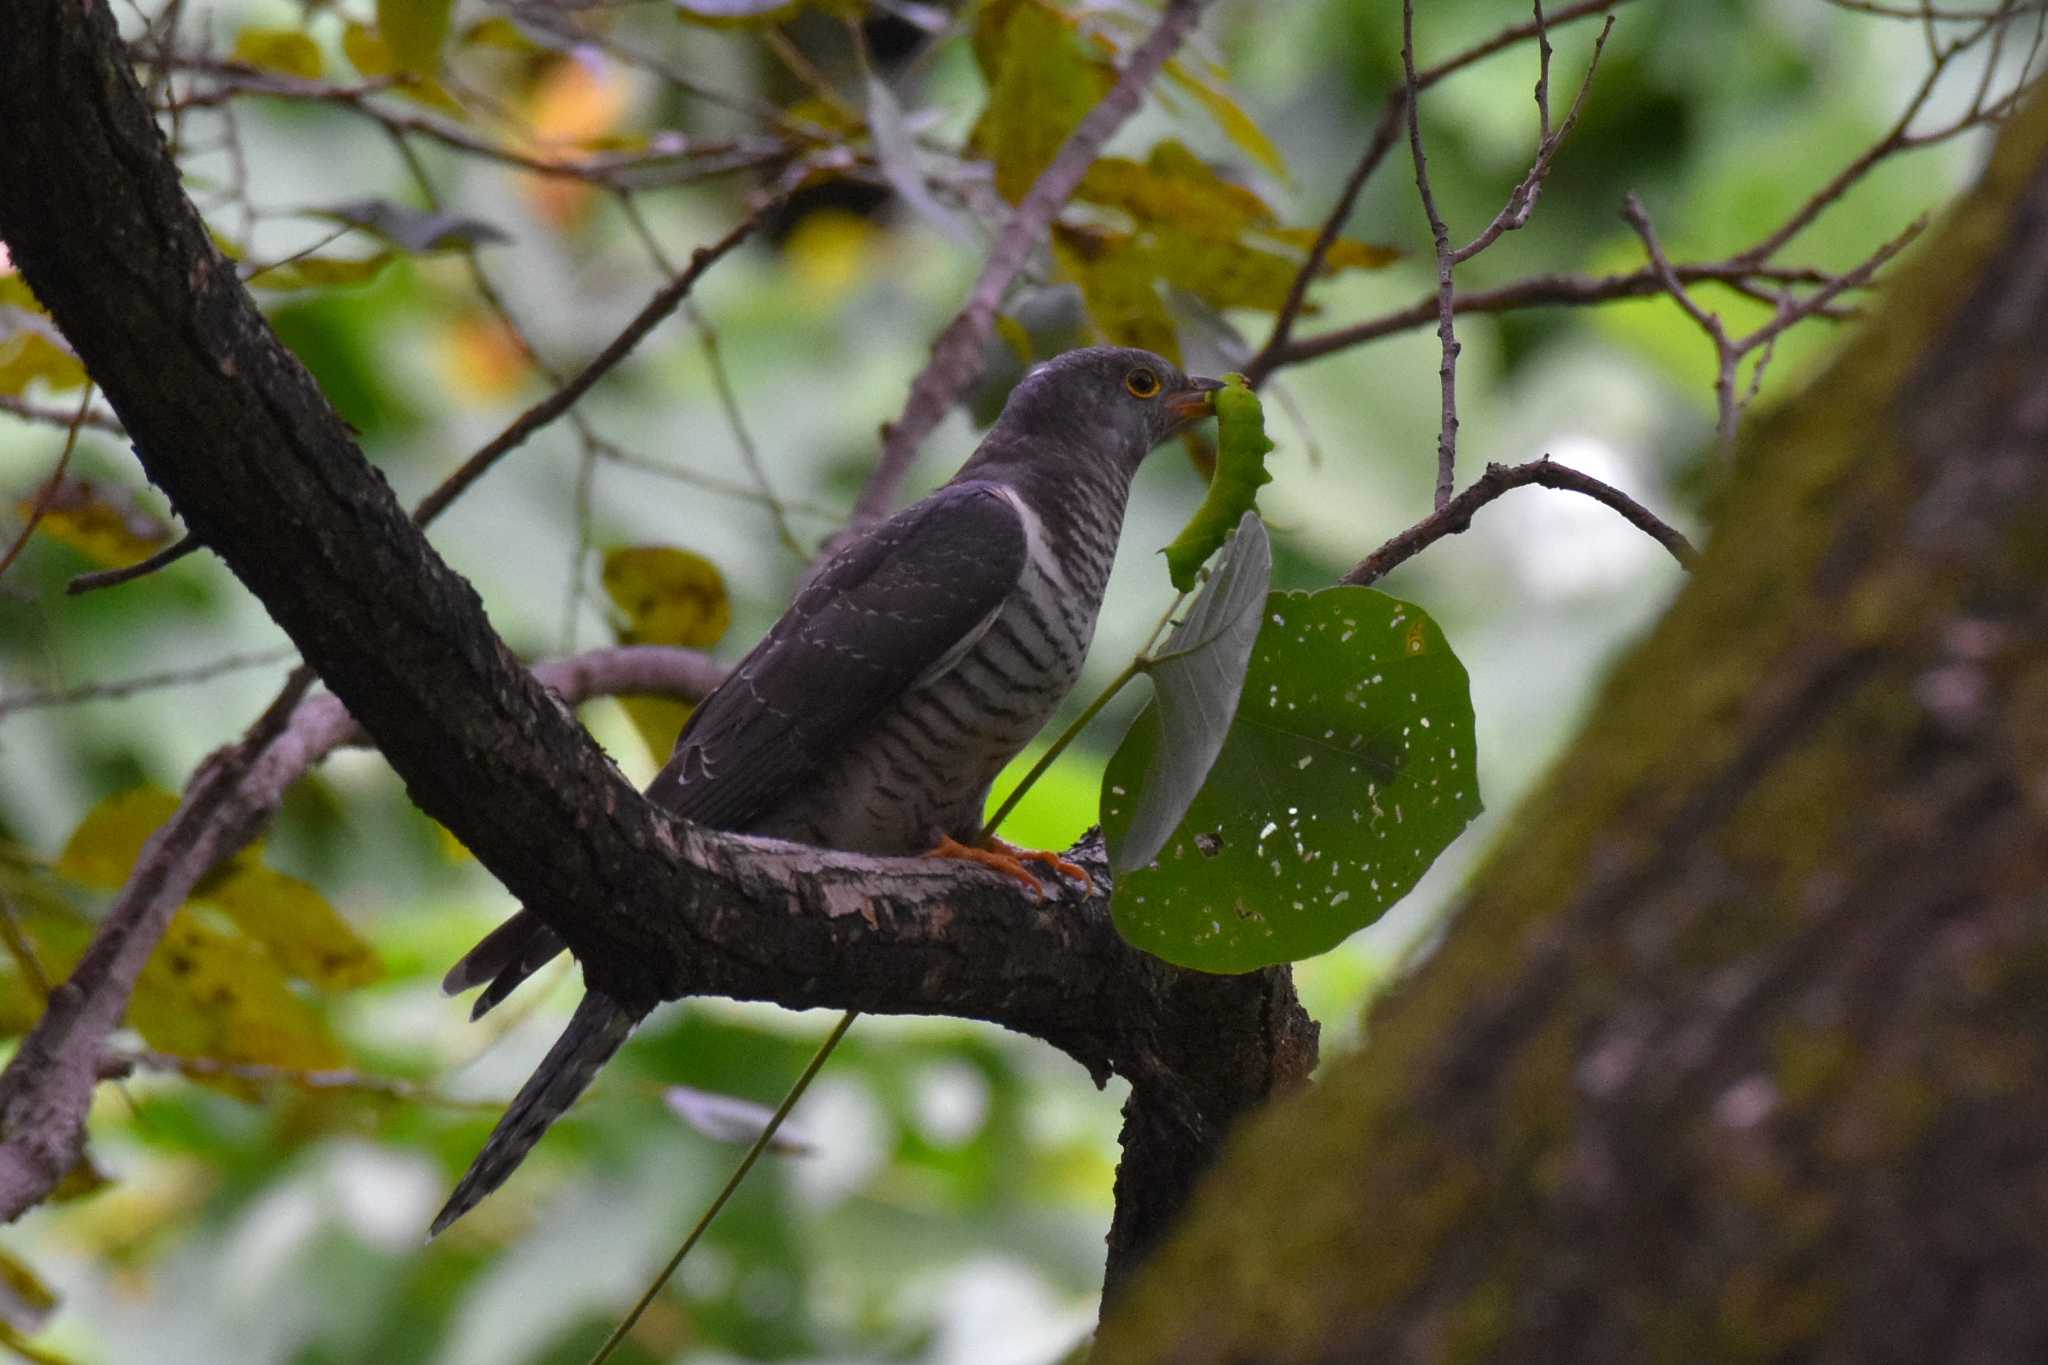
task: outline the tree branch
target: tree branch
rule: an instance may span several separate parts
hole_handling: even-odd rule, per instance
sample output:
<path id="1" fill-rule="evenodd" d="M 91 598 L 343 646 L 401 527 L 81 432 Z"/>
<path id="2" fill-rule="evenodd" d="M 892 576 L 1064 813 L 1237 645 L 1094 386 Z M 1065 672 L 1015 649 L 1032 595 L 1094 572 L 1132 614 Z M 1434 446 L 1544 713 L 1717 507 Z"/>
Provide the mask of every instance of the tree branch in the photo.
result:
<path id="1" fill-rule="evenodd" d="M 1138 107 L 1144 92 L 1196 23 L 1205 0 L 1169 0 L 1156 27 L 1132 53 L 1116 82 L 1076 128 L 1012 213 L 962 308 L 933 344 L 931 359 L 913 382 L 902 414 L 883 428 L 883 452 L 856 503 L 850 523 L 854 529 L 885 517 L 919 447 L 978 373 L 1002 298 L 1050 223 L 1075 190 L 1104 145 Z"/>

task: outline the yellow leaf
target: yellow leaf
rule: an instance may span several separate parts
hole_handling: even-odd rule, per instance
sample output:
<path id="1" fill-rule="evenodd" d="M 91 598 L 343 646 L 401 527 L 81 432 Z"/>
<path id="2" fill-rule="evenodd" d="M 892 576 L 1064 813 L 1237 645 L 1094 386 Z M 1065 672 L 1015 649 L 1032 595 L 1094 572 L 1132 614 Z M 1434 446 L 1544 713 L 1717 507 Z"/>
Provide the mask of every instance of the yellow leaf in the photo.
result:
<path id="1" fill-rule="evenodd" d="M 730 625 L 730 600 L 721 574 L 710 560 L 671 546 L 618 547 L 606 553 L 602 576 L 607 593 L 626 618 L 617 631 L 622 643 L 643 643 L 708 648 L 720 639 Z M 693 707 L 674 698 L 622 697 L 623 709 L 657 761 L 665 760 Z"/>
<path id="2" fill-rule="evenodd" d="M 377 30 L 360 22 L 350 21 L 344 27 L 342 41 L 343 52 L 361 76 L 374 80 L 394 75 L 398 71 L 397 62 L 387 41 Z"/>
<path id="3" fill-rule="evenodd" d="M 1275 145 L 1219 82 L 1213 82 L 1191 70 L 1179 58 L 1166 63 L 1165 72 L 1168 79 L 1201 103 L 1226 137 L 1266 170 L 1284 180 L 1288 174 L 1283 156 Z"/>
<path id="4" fill-rule="evenodd" d="M 1132 235 L 1056 223 L 1052 236 L 1053 256 L 1060 270 L 1078 286 L 1091 321 L 1105 339 L 1117 344 L 1143 347 L 1178 362 L 1180 354 L 1177 333 L 1157 285 L 1157 272 L 1150 255 Z"/>
<path id="5" fill-rule="evenodd" d="M 47 311 L 34 296 L 24 278 L 18 273 L 0 273 L 0 306 L 12 306 L 31 312 L 47 315 Z"/>
<path id="6" fill-rule="evenodd" d="M 1330 274 L 1349 269 L 1380 269 L 1400 259 L 1402 252 L 1396 247 L 1339 237 L 1332 244 L 1325 257 L 1323 273 Z M 1299 249 L 1305 259 L 1320 230 L 1311 228 L 1264 229 L 1263 235 Z"/>
<path id="7" fill-rule="evenodd" d="M 244 281 L 252 288 L 281 291 L 364 283 L 375 278 L 394 258 L 394 253 L 383 251 L 361 258 L 300 257 L 261 268 Z"/>
<path id="8" fill-rule="evenodd" d="M 488 48 L 524 55 L 535 55 L 543 49 L 514 21 L 503 16 L 493 15 L 474 22 L 463 31 L 460 40 L 462 46 Z"/>
<path id="9" fill-rule="evenodd" d="M 177 810 L 178 799 L 173 793 L 151 786 L 141 786 L 118 793 L 97 804 L 77 827 L 53 866 L 55 871 L 66 878 L 89 887 L 112 890 L 122 886 L 148 838 Z"/>
<path id="10" fill-rule="evenodd" d="M 27 1265 L 5 1250 L 0 1248 L 0 1322 L 29 1336 L 40 1330 L 57 1304 L 58 1298 Z"/>
<path id="11" fill-rule="evenodd" d="M 1088 112 L 1115 81 L 1115 67 L 1081 45 L 1070 18 L 1041 0 L 986 0 L 978 14 L 972 45 L 989 88 L 988 102 L 970 137 L 970 146 L 994 163 L 996 189 L 1012 203 L 1019 201 Z"/>
<path id="12" fill-rule="evenodd" d="M 66 478 L 50 498 L 36 532 L 76 549 L 102 568 L 118 568 L 140 561 L 170 540 L 170 527 L 123 495 L 113 495 L 101 485 L 86 479 Z M 16 509 L 24 518 L 29 515 L 35 498 L 21 499 Z"/>
<path id="13" fill-rule="evenodd" d="M 343 1065 L 346 1056 L 312 1009 L 293 992 L 277 964 L 261 945 L 239 934 L 230 934 L 203 924 L 189 909 L 179 911 L 139 979 L 128 1012 L 128 1021 L 151 1046 L 174 1055 L 302 1069 L 322 1069 Z M 247 1096 L 254 1094 L 253 1084 L 220 1077 L 220 1089 Z"/>
<path id="14" fill-rule="evenodd" d="M 823 209 L 804 215 L 784 243 L 783 254 L 809 306 L 825 309 L 871 276 L 870 266 L 875 254 L 878 230 L 870 220 L 842 210 Z"/>
<path id="15" fill-rule="evenodd" d="M 636 696 L 618 698 L 619 704 L 656 763 L 665 763 L 673 751 L 678 737 L 695 708 L 690 703 L 671 698 Z"/>
<path id="16" fill-rule="evenodd" d="M 11 1354 L 33 1365 L 74 1365 L 73 1359 L 32 1343 L 27 1338 L 29 1334 L 19 1332 L 11 1326 L 0 1322 L 0 1346 L 4 1346 Z"/>
<path id="17" fill-rule="evenodd" d="M 397 70 L 420 77 L 431 76 L 439 69 L 442 49 L 449 31 L 453 0 L 376 0 L 377 30 L 384 40 Z"/>
<path id="18" fill-rule="evenodd" d="M 307 80 L 317 80 L 324 72 L 324 60 L 318 44 L 304 32 L 292 28 L 248 27 L 238 32 L 232 53 L 234 59 L 253 67 Z"/>
<path id="19" fill-rule="evenodd" d="M 225 877 L 207 884 L 198 898 L 223 910 L 243 933 L 263 946 L 287 975 L 330 991 L 352 989 L 379 980 L 384 970 L 375 952 L 316 889 L 304 881 L 253 862 L 234 865 Z"/>
<path id="20" fill-rule="evenodd" d="M 25 326 L 0 339 L 0 394 L 19 395 L 38 377 L 57 390 L 74 389 L 84 384 L 86 375 L 83 365 L 67 346 L 32 326 Z"/>
<path id="21" fill-rule="evenodd" d="M 1179 142 L 1167 141 L 1155 148 L 1145 164 L 1114 157 L 1101 158 L 1089 170 L 1076 194 L 1079 198 L 1124 212 L 1140 227 L 1156 224 L 1178 231 L 1233 239 L 1246 230 L 1274 222 L 1274 212 L 1254 192 L 1223 179 Z"/>
<path id="22" fill-rule="evenodd" d="M 718 642 L 730 624 L 730 600 L 721 574 L 710 561 L 689 551 L 667 546 L 618 547 L 605 554 L 602 577 L 607 594 L 627 619 L 619 632 L 622 643 L 642 643 L 706 648 Z"/>

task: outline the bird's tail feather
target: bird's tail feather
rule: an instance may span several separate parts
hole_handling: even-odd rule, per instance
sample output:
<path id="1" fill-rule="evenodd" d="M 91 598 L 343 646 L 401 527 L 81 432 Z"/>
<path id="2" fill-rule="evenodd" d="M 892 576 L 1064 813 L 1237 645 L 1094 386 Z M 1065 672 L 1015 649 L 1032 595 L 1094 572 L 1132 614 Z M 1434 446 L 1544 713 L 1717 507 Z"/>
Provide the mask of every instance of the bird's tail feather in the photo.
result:
<path id="1" fill-rule="evenodd" d="M 533 1075 L 521 1089 L 432 1224 L 428 1237 L 438 1235 L 504 1182 L 555 1119 L 567 1110 L 628 1036 L 639 1020 L 611 998 L 593 990 L 587 991 L 568 1026 Z"/>
<path id="2" fill-rule="evenodd" d="M 449 970 L 442 984 L 444 993 L 452 996 L 482 984 L 490 983 L 473 1006 L 472 1021 L 481 1017 L 566 947 L 560 938 L 538 917 L 522 908 L 487 936 Z"/>

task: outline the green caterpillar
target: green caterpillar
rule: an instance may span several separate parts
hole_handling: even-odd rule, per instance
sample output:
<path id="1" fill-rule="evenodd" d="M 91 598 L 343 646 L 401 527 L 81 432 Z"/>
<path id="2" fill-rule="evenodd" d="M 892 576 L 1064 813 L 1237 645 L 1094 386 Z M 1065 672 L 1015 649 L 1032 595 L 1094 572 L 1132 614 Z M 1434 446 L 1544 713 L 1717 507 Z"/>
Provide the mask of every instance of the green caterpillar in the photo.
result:
<path id="1" fill-rule="evenodd" d="M 1258 488 L 1273 478 L 1264 467 L 1264 458 L 1275 446 L 1264 432 L 1261 402 L 1242 374 L 1224 374 L 1224 387 L 1215 394 L 1214 407 L 1218 422 L 1218 458 L 1205 499 L 1177 537 L 1164 551 L 1173 585 L 1182 593 L 1193 590 L 1201 566 L 1210 558 L 1239 523 L 1244 512 L 1254 507 Z"/>

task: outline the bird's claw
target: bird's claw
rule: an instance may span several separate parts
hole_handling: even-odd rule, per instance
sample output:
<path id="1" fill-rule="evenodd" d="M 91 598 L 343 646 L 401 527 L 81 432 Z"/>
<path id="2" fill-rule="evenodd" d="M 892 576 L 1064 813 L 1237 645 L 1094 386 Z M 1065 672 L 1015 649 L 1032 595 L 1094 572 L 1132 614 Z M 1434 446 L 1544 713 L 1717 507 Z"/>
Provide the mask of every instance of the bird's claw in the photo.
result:
<path id="1" fill-rule="evenodd" d="M 1057 873 L 1078 879 L 1085 888 L 1092 891 L 1092 879 L 1085 868 L 1049 851 L 1023 849 L 992 837 L 985 838 L 976 846 L 966 845 L 942 834 L 937 845 L 921 856 L 928 858 L 948 858 L 973 863 L 1023 881 L 1041 901 L 1048 895 L 1045 885 L 1024 866 L 1027 861 L 1040 863 Z"/>

